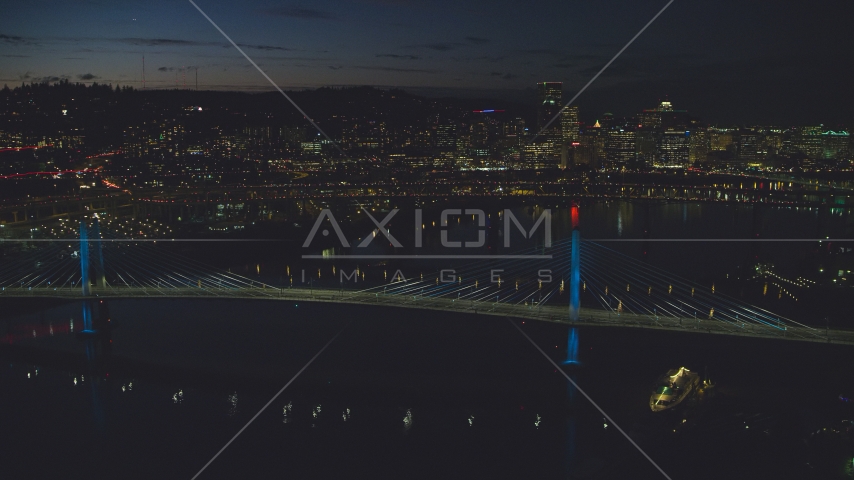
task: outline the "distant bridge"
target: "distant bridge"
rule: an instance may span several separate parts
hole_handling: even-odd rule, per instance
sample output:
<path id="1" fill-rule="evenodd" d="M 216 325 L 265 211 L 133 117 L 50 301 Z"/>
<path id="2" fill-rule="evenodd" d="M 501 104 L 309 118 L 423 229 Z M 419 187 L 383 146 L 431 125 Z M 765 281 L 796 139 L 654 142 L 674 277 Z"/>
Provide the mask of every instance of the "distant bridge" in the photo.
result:
<path id="1" fill-rule="evenodd" d="M 804 177 L 798 176 L 794 174 L 778 173 L 762 173 L 754 175 L 756 178 L 773 181 L 800 185 L 807 187 L 813 188 L 817 191 L 829 191 L 852 192 L 854 189 L 848 181 L 840 182 L 835 180 Z"/>
<path id="2" fill-rule="evenodd" d="M 731 176 L 717 180 L 660 182 L 622 181 L 614 174 L 614 180 L 553 182 L 519 180 L 506 182 L 488 181 L 462 181 L 425 183 L 377 182 L 345 184 L 322 183 L 316 184 L 293 183 L 236 188 L 232 187 L 188 188 L 166 192 L 159 188 L 134 188 L 133 192 L 98 188 L 83 196 L 53 196 L 0 203 L 0 223 L 5 222 L 9 226 L 21 226 L 60 218 L 81 217 L 92 211 L 127 212 L 137 216 L 154 215 L 167 220 L 208 217 L 219 204 L 227 206 L 225 216 L 241 217 L 253 209 L 275 210 L 293 213 L 299 213 L 296 203 L 308 201 L 348 204 L 355 201 L 370 202 L 380 199 L 401 202 L 440 198 L 476 198 L 482 202 L 522 198 L 536 199 L 546 202 L 561 202 L 570 198 L 708 202 L 756 203 L 770 205 L 795 205 L 817 207 L 824 205 L 852 206 L 852 202 L 847 196 L 854 188 L 844 183 L 812 179 L 783 174 L 759 173 L 755 175 Z M 751 187 L 747 180 L 789 183 L 801 186 L 776 189 Z M 229 206 L 243 203 L 245 211 L 231 211 Z"/>

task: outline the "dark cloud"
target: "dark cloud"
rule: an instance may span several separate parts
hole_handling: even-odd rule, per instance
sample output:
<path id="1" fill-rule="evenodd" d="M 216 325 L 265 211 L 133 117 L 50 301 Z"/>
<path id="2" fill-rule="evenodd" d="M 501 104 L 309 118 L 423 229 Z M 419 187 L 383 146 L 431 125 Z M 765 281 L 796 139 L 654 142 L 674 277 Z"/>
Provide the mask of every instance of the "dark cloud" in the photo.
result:
<path id="1" fill-rule="evenodd" d="M 522 50 L 521 53 L 529 55 L 565 55 L 566 52 L 553 49 L 540 48 L 538 49 L 534 49 Z"/>
<path id="2" fill-rule="evenodd" d="M 302 19 L 333 19 L 337 17 L 332 13 L 309 8 L 291 7 L 278 7 L 264 10 L 267 15 L 280 16 Z"/>
<path id="3" fill-rule="evenodd" d="M 418 6 L 423 6 L 433 3 L 426 0 L 359 0 L 363 3 L 384 5 L 413 7 Z"/>
<path id="4" fill-rule="evenodd" d="M 265 58 L 269 64 L 276 62 L 303 61 L 313 62 L 322 61 L 326 62 L 333 61 L 337 61 L 333 58 L 324 57 L 318 56 L 294 56 L 292 57 L 259 57 L 261 58 Z M 288 65 L 283 63 L 282 65 Z"/>
<path id="5" fill-rule="evenodd" d="M 157 68 L 157 71 L 162 72 L 189 71 L 196 70 L 200 68 L 200 66 L 194 65 L 187 65 L 189 66 L 175 67 L 169 67 L 165 66 Z M 211 66 L 216 66 L 214 65 L 208 65 Z"/>
<path id="6" fill-rule="evenodd" d="M 476 37 L 468 36 L 470 37 L 466 37 L 466 40 L 471 43 L 476 45 L 480 45 L 485 44 L 490 42 L 491 40 L 486 38 Z"/>
<path id="7" fill-rule="evenodd" d="M 99 78 L 99 77 L 93 74 L 89 73 L 84 73 L 86 74 L 79 74 L 78 73 L 77 78 L 81 80 L 93 80 Z"/>
<path id="8" fill-rule="evenodd" d="M 20 80 L 30 80 L 35 83 L 48 83 L 57 82 L 61 80 L 67 79 L 71 78 L 67 75 L 35 77 L 31 76 L 31 72 L 27 72 L 22 75 L 18 75 Z"/>
<path id="9" fill-rule="evenodd" d="M 19 45 L 25 44 L 29 44 L 29 41 L 22 37 L 2 34 L 0 34 L 0 42 L 8 44 Z"/>
<path id="10" fill-rule="evenodd" d="M 0 55 L 0 56 L 8 58 L 28 58 L 31 56 L 27 55 L 7 54 L 3 54 L 5 55 Z"/>
<path id="11" fill-rule="evenodd" d="M 334 70 L 338 70 L 343 68 L 343 66 L 331 66 L 331 65 L 327 68 Z"/>
<path id="12" fill-rule="evenodd" d="M 220 43 L 202 42 L 179 39 L 155 38 L 117 38 L 115 41 L 132 45 L 143 46 L 200 46 L 221 45 Z"/>
<path id="13" fill-rule="evenodd" d="M 522 57 L 531 59 L 535 57 L 551 57 L 551 60 L 558 62 L 557 68 L 567 68 L 575 62 L 606 62 L 609 58 L 601 55 L 584 53 L 572 53 L 562 50 L 546 48 L 540 48 L 538 49 L 531 49 L 523 50 L 516 52 L 522 55 Z"/>
<path id="14" fill-rule="evenodd" d="M 502 74 L 502 72 L 490 72 L 490 76 L 501 76 Z"/>
<path id="15" fill-rule="evenodd" d="M 503 56 L 478 56 L 474 57 L 468 56 L 454 56 L 449 59 L 459 62 L 485 61 L 492 62 L 498 62 L 507 58 Z"/>
<path id="16" fill-rule="evenodd" d="M 271 51 L 292 51 L 292 49 L 284 47 L 279 46 L 263 45 L 239 44 L 239 46 L 258 50 Z"/>
<path id="17" fill-rule="evenodd" d="M 514 75 L 510 73 L 505 73 L 501 78 L 505 80 L 511 80 L 519 77 L 517 76 L 519 75 Z"/>
<path id="18" fill-rule="evenodd" d="M 355 66 L 351 68 L 366 70 L 382 71 L 391 72 L 398 72 L 421 73 L 437 73 L 437 70 L 419 69 L 401 68 L 378 66 Z"/>
<path id="19" fill-rule="evenodd" d="M 439 51 L 449 51 L 461 45 L 458 43 L 434 43 L 430 44 L 426 44 L 422 47 L 429 49 Z"/>
<path id="20" fill-rule="evenodd" d="M 456 42 L 438 42 L 434 43 L 415 45 L 409 45 L 404 48 L 410 48 L 427 49 L 437 51 L 449 51 L 464 45 L 464 44 Z"/>
<path id="21" fill-rule="evenodd" d="M 408 60 L 418 60 L 422 58 L 421 56 L 413 55 L 408 55 L 388 54 L 377 54 L 376 57 L 381 58 L 407 59 Z"/>
<path id="22" fill-rule="evenodd" d="M 561 63 L 575 61 L 598 61 L 604 57 L 606 62 L 610 57 L 603 55 L 584 53 L 579 53 L 562 50 L 546 48 L 541 48 L 537 49 L 530 49 L 517 51 L 524 56 L 535 56 L 552 57 L 557 61 Z"/>

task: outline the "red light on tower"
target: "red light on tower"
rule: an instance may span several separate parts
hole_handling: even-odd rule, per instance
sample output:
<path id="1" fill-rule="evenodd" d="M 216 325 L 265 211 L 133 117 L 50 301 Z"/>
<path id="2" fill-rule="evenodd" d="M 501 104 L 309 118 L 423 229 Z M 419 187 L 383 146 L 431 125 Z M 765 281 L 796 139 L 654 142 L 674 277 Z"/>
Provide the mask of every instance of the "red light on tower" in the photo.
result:
<path id="1" fill-rule="evenodd" d="M 579 220 L 578 205 L 573 203 L 571 207 L 571 215 L 572 227 L 573 229 L 578 228 L 579 222 Z"/>

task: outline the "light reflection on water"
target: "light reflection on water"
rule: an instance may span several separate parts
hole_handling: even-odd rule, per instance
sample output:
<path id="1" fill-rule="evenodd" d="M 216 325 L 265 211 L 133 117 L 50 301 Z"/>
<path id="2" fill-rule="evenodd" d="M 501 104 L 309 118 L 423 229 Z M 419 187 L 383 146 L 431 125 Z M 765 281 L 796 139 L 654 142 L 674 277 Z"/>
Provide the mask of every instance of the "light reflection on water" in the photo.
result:
<path id="1" fill-rule="evenodd" d="M 423 457 L 408 452 L 406 458 L 430 458 L 448 453 L 433 445 L 452 444 L 461 451 L 477 456 L 475 445 L 525 444 L 517 456 L 526 467 L 534 458 L 565 472 L 601 473 L 629 461 L 636 452 L 623 450 L 625 440 L 555 375 L 535 356 L 528 358 L 511 334 L 505 344 L 496 324 L 478 324 L 469 318 L 452 325 L 428 312 L 408 312 L 401 317 L 390 310 L 371 310 L 352 333 L 343 336 L 290 389 L 281 415 L 265 415 L 240 439 L 263 449 L 270 440 L 295 442 L 288 447 L 311 463 L 311 447 L 320 450 L 339 441 L 361 455 L 372 455 L 352 444 L 367 443 L 361 436 L 392 449 L 422 441 Z M 29 420 L 36 418 L 26 405 L 39 405 L 39 416 L 51 420 L 51 428 L 84 438 L 96 430 L 97 417 L 86 416 L 83 427 L 69 420 L 101 405 L 106 430 L 133 431 L 142 437 L 139 443 L 114 447 L 117 457 L 133 455 L 123 448 L 146 452 L 178 430 L 197 443 L 211 437 L 202 453 L 214 452 L 225 443 L 217 435 L 232 436 L 270 397 L 318 347 L 304 339 L 319 325 L 353 315 L 352 310 L 328 309 L 309 304 L 263 307 L 245 302 L 161 302 L 117 301 L 112 304 L 117 324 L 110 334 L 115 343 L 112 351 L 75 335 L 74 318 L 81 319 L 80 304 L 64 305 L 4 323 L 4 343 L 12 347 L 37 347 L 65 357 L 38 365 L 14 359 L 0 377 L 0 389 L 20 395 L 3 408 Z M 650 417 L 646 409 L 648 381 L 676 365 L 710 365 L 723 389 L 737 392 L 715 417 L 724 433 L 710 433 L 721 444 L 756 443 L 732 411 L 779 409 L 778 416 L 796 417 L 800 411 L 780 403 L 793 392 L 768 393 L 754 383 L 785 384 L 795 377 L 815 382 L 810 398 L 798 400 L 799 408 L 825 407 L 828 394 L 834 399 L 846 387 L 843 366 L 809 354 L 796 355 L 803 367 L 780 368 L 792 354 L 785 350 L 740 356 L 719 339 L 646 336 L 635 332 L 611 331 L 602 334 L 583 331 L 575 342 L 584 364 L 572 377 L 619 414 L 617 423 L 647 438 L 656 458 L 691 457 L 702 437 L 680 436 L 676 445 L 659 431 L 672 432 L 667 417 Z M 586 237 L 613 235 L 637 239 L 647 230 L 652 237 L 683 236 L 816 235 L 845 235 L 849 212 L 831 210 L 831 220 L 812 209 L 759 209 L 729 205 L 662 204 L 651 207 L 625 202 L 583 206 L 582 223 Z M 652 244 L 649 256 L 676 268 L 707 270 L 731 268 L 750 248 L 736 245 L 727 260 Z M 402 358 L 419 367 L 418 376 L 386 367 Z M 565 328 L 550 331 L 539 339 L 568 345 Z M 761 247 L 786 261 L 796 258 L 786 246 Z M 477 396 L 466 386 L 488 378 L 483 387 L 492 395 Z M 465 334 L 471 328 L 465 347 L 440 343 Z M 276 269 L 254 261 L 251 269 L 263 275 Z M 450 360 L 442 371 L 443 358 L 459 350 L 473 353 Z M 823 372 L 814 378 L 797 376 L 798 368 Z M 763 379 L 742 373 L 745 365 L 763 373 Z M 791 459 L 762 457 L 796 469 Z M 321 345 L 332 335 L 321 330 L 316 336 Z M 636 256 L 640 249 L 632 245 L 619 247 Z M 83 362 L 83 350 L 92 352 L 91 363 Z M 15 451 L 24 458 L 31 454 L 20 448 Z M 565 213 L 555 217 L 565 227 Z M 503 459 L 513 472 L 515 467 L 511 459 Z M 169 443 L 181 452 L 188 447 Z M 558 359 L 570 353 L 560 348 Z"/>
<path id="2" fill-rule="evenodd" d="M 27 347 L 38 346 L 50 357 L 60 355 L 61 361 L 49 360 L 46 366 L 14 362 L 0 374 L 0 389 L 19 392 L 19 397 L 5 408 L 20 411 L 27 405 L 38 405 L 43 417 L 50 420 L 51 430 L 86 437 L 98 435 L 122 458 L 150 451 L 150 445 L 161 444 L 168 438 L 173 447 L 181 449 L 182 442 L 201 437 L 215 437 L 219 432 L 233 434 L 269 399 L 269 395 L 250 384 L 224 391 L 237 377 L 230 377 L 219 385 L 200 383 L 195 371 L 186 371 L 179 353 L 197 350 L 193 343 L 206 343 L 221 323 L 216 319 L 228 318 L 228 311 L 217 306 L 218 314 L 200 311 L 198 302 L 156 302 L 168 309 L 140 308 L 140 302 L 111 301 L 114 328 L 110 332 L 113 348 L 105 350 L 88 346 L 99 339 L 97 330 L 85 338 L 73 335 L 29 338 Z M 251 439 L 252 430 L 264 432 L 266 424 L 277 424 L 287 429 L 270 435 L 305 436 L 307 429 L 323 433 L 323 438 L 331 442 L 350 431 L 368 435 L 376 442 L 393 442 L 402 435 L 412 439 L 434 437 L 440 442 L 464 440 L 459 429 L 488 431 L 488 436 L 515 435 L 517 431 L 535 431 L 530 411 L 510 407 L 504 414 L 473 399 L 455 406 L 439 405 L 429 407 L 399 406 L 422 402 L 415 397 L 394 399 L 351 394 L 331 395 L 322 389 L 297 383 L 291 389 L 297 397 L 282 405 L 282 416 L 263 416 L 244 434 Z M 80 314 L 79 303 L 55 307 L 36 315 L 46 319 Z M 259 341 L 271 334 L 256 329 L 251 336 L 259 351 L 269 352 Z M 110 437 L 117 431 L 132 431 L 140 439 L 130 442 Z M 80 425 L 72 428 L 73 420 L 90 411 L 95 413 Z M 29 387 L 17 384 L 12 373 L 17 370 Z M 245 373 L 259 370 L 251 361 L 240 369 Z M 316 309 L 305 316 L 317 320 L 321 311 Z M 144 342 L 149 354 L 139 355 L 140 342 Z M 184 303 L 197 317 L 184 315 Z M 58 404 L 67 415 L 53 415 Z M 170 359 L 167 370 L 158 366 L 165 359 Z M 169 322 L 183 322 L 168 329 L 162 328 Z M 276 349 L 287 357 L 290 347 Z M 17 321 L 30 322 L 30 315 L 24 315 Z M 414 416 L 422 417 L 416 429 Z M 79 455 L 79 450 L 71 449 L 69 454 Z M 244 350 L 231 350 L 232 357 Z M 98 324 L 97 314 L 93 314 L 93 324 Z M 195 352 L 185 358 L 192 359 L 199 355 Z M 207 325 L 204 330 L 197 330 L 198 325 Z M 146 332 L 156 335 L 137 337 Z M 478 429 L 472 429 L 476 417 Z M 148 364 L 156 358 L 158 365 Z"/>

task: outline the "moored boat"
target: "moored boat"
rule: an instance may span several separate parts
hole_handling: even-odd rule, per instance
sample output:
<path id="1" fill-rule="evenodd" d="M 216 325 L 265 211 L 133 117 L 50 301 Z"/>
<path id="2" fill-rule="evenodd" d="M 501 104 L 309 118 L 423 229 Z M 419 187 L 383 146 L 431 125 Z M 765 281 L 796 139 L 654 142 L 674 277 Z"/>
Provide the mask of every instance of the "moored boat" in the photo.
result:
<path id="1" fill-rule="evenodd" d="M 650 397 L 650 407 L 653 412 L 663 411 L 674 407 L 680 403 L 694 392 L 698 388 L 700 380 L 699 375 L 683 367 L 677 369 L 671 369 L 664 375 L 659 378 Z"/>

